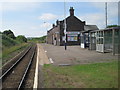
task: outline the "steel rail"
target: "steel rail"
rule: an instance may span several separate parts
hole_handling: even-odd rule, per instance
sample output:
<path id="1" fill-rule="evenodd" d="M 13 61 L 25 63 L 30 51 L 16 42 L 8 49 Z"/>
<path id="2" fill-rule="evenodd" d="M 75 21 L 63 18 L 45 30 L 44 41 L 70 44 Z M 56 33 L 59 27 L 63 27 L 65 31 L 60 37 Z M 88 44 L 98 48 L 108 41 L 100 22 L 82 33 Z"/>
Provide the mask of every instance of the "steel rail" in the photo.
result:
<path id="1" fill-rule="evenodd" d="M 35 54 L 35 51 L 36 47 L 34 47 L 34 52 L 33 52 L 28 65 L 26 69 L 20 82 L 18 88 L 18 90 L 20 90 L 24 81 L 26 76 L 28 72 L 32 62 Z"/>
<path id="2" fill-rule="evenodd" d="M 7 73 L 13 69 L 24 56 L 28 53 L 31 48 L 30 46 L 29 48 L 18 60 L 6 71 L 5 72 L 5 73 L 0 76 L 0 81 L 6 74 L 7 76 Z"/>

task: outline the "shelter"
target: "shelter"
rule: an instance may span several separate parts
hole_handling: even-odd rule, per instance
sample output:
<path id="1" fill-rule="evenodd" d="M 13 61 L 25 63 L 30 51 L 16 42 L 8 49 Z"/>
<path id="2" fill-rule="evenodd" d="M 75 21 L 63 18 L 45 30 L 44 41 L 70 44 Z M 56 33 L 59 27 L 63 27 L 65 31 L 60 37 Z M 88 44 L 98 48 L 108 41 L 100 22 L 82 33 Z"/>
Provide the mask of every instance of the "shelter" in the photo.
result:
<path id="1" fill-rule="evenodd" d="M 112 52 L 113 55 L 118 54 L 120 54 L 120 50 L 119 52 L 120 48 L 120 27 L 111 27 L 113 28 L 108 28 L 100 30 L 92 31 L 90 33 L 90 50 L 96 50 L 96 51 L 105 53 L 106 52 Z"/>
<path id="2" fill-rule="evenodd" d="M 112 55 L 117 54 L 118 54 L 118 47 L 120 47 L 120 42 L 119 44 L 120 38 L 120 27 L 115 27 L 111 28 L 107 28 L 103 30 L 97 31 L 96 32 L 96 51 L 101 52 L 111 52 L 114 54 Z"/>
<path id="3" fill-rule="evenodd" d="M 90 44 L 90 37 L 91 39 L 90 34 L 91 31 L 99 30 L 97 26 L 95 25 L 85 25 L 84 27 L 84 31 L 81 32 L 81 48 L 89 48 Z"/>

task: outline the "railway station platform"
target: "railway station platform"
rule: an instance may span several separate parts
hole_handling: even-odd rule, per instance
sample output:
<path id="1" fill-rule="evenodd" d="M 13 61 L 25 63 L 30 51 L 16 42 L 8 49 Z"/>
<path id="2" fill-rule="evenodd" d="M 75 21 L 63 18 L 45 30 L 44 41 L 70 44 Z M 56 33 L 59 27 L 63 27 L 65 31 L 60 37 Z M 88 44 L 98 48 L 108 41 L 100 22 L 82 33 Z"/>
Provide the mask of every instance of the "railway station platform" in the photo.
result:
<path id="1" fill-rule="evenodd" d="M 56 46 L 48 44 L 37 44 L 37 59 L 36 70 L 34 82 L 35 82 L 34 84 L 34 88 L 42 88 L 43 84 L 43 79 L 42 66 L 45 64 L 62 65 L 68 65 L 85 64 L 94 63 L 109 62 L 118 60 L 118 56 L 113 56 L 112 53 L 100 53 L 93 50 L 93 51 L 87 49 L 83 49 L 79 47 L 81 46 L 67 46 L 67 50 L 64 49 L 64 46 Z"/>
<path id="2" fill-rule="evenodd" d="M 54 63 L 53 63 L 54 65 L 65 64 L 75 65 L 76 64 L 84 64 L 95 63 L 108 62 L 118 60 L 118 55 L 112 55 L 112 53 L 105 53 L 97 52 L 94 50 L 90 50 L 82 48 L 78 45 L 76 46 L 67 46 L 67 50 L 66 51 L 64 46 L 56 46 L 49 44 L 41 44 L 44 49 L 44 51 L 46 51 L 47 56 L 49 60 L 52 59 Z"/>
<path id="3" fill-rule="evenodd" d="M 44 51 L 43 47 L 39 44 L 37 44 L 37 57 L 36 68 L 35 73 L 34 84 L 33 88 L 41 88 L 42 86 L 42 81 L 44 81 L 40 79 L 42 79 L 42 67 L 44 64 L 48 64 L 52 63 L 49 61 L 45 51 Z"/>

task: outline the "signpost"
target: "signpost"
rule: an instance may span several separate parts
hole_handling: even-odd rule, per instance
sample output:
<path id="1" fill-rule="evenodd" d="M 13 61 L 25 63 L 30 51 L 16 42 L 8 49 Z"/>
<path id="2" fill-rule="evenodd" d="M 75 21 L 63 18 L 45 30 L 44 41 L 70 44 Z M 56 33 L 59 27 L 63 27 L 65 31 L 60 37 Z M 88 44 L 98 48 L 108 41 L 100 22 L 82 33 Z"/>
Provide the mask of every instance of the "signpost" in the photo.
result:
<path id="1" fill-rule="evenodd" d="M 65 17 L 64 22 L 64 28 L 65 40 L 65 45 L 64 43 L 65 47 L 65 50 L 67 50 L 67 43 L 66 36 L 67 38 L 66 31 L 66 27 L 67 29 L 66 24 L 66 9 L 65 0 L 64 1 L 64 19 Z"/>

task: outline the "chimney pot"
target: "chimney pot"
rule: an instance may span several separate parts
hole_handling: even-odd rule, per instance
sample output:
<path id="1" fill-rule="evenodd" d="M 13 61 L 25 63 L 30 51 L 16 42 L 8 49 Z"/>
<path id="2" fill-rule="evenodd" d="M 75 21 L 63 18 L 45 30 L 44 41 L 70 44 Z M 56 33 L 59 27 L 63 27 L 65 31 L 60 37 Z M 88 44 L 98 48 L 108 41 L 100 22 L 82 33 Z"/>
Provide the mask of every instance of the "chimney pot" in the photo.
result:
<path id="1" fill-rule="evenodd" d="M 53 29 L 55 26 L 55 24 L 53 24 Z"/>
<path id="2" fill-rule="evenodd" d="M 70 7 L 70 11 L 69 9 L 70 13 L 70 16 L 74 16 L 74 11 L 73 7 Z"/>
<path id="3" fill-rule="evenodd" d="M 58 19 L 56 22 L 56 23 L 58 26 L 60 22 L 59 21 Z"/>

